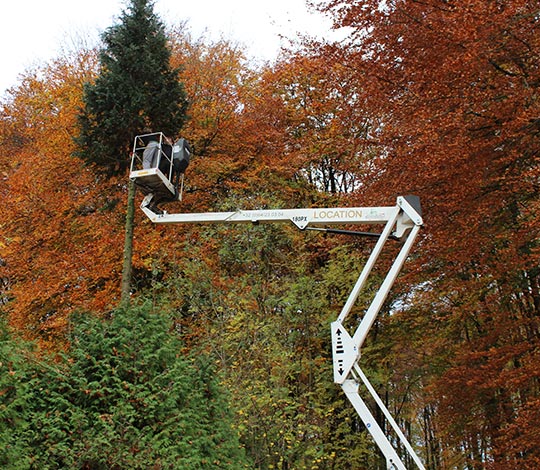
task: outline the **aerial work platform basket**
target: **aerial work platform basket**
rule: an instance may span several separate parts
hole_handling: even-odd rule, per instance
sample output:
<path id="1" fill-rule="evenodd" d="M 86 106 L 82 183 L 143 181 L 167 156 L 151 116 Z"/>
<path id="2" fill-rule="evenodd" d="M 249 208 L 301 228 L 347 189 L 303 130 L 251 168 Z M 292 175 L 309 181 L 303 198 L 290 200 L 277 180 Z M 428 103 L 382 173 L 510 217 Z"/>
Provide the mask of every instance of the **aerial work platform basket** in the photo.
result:
<path id="1" fill-rule="evenodd" d="M 173 143 L 162 132 L 139 135 L 135 137 L 131 159 L 130 177 L 145 195 L 153 194 L 155 203 L 181 200 L 182 196 L 184 174 L 191 158 L 191 148 L 188 142 L 182 138 Z"/>

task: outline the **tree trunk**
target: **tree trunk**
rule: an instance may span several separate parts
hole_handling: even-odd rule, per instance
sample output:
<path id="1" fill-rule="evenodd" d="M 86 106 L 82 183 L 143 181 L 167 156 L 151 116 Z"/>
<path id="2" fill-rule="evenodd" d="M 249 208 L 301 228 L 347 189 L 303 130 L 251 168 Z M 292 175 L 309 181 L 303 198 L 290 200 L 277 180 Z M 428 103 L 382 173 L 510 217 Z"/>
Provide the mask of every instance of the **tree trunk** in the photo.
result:
<path id="1" fill-rule="evenodd" d="M 125 228 L 125 236 L 123 262 L 121 289 L 121 297 L 120 304 L 123 308 L 129 306 L 131 290 L 132 266 L 133 239 L 134 225 L 135 201 L 135 196 L 136 190 L 134 182 L 130 180 L 128 184 L 127 209 Z"/>

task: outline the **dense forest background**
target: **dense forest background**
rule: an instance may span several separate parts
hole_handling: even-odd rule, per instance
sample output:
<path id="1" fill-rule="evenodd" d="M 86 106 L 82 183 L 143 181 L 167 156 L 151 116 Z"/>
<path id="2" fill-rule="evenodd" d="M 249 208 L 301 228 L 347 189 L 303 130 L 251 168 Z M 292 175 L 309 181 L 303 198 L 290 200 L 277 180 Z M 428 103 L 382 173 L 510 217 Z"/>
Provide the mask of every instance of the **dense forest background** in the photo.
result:
<path id="1" fill-rule="evenodd" d="M 253 67 L 237 44 L 193 38 L 182 26 L 167 29 L 172 67 L 178 67 L 190 108 L 182 133 L 192 143 L 196 153 L 187 174 L 184 201 L 166 207 L 171 212 L 275 208 L 392 205 L 400 194 L 420 195 L 426 225 L 364 349 L 361 363 L 430 470 L 535 470 L 540 468 L 540 319 L 539 210 L 540 88 L 540 2 L 520 0 L 415 1 L 329 0 L 318 6 L 349 34 L 339 45 L 305 39 L 271 65 Z M 119 309 L 128 175 L 107 175 L 74 155 L 84 86 L 100 75 L 98 51 L 81 48 L 26 72 L 1 102 L 0 152 L 2 217 L 0 221 L 0 464 L 5 468 L 145 468 L 382 469 L 380 457 L 357 416 L 332 382 L 329 323 L 337 316 L 372 246 L 372 241 L 300 232 L 289 226 L 155 226 L 136 212 L 131 306 Z M 361 299 L 353 315 L 362 317 Z"/>

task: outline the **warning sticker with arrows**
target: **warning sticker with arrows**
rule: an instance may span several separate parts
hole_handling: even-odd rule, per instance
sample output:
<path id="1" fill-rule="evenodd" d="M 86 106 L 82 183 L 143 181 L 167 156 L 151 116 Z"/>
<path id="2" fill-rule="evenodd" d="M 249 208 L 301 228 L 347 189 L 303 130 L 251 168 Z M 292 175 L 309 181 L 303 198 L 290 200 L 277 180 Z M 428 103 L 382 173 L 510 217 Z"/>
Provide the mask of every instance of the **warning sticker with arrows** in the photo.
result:
<path id="1" fill-rule="evenodd" d="M 343 383 L 348 376 L 350 371 L 359 355 L 357 349 L 351 337 L 340 322 L 334 322 L 331 324 L 332 332 L 332 351 L 333 357 L 334 379 L 334 383 Z"/>

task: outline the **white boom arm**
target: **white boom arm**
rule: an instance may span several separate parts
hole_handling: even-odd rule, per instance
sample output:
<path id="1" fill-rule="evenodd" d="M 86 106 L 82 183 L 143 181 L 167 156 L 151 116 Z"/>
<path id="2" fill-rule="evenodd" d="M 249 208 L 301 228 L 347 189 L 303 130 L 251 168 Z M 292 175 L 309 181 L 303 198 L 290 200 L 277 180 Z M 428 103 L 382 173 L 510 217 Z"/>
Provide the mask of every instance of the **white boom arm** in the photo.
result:
<path id="1" fill-rule="evenodd" d="M 261 210 L 221 212 L 169 214 L 165 212 L 152 210 L 152 194 L 148 194 L 143 201 L 141 208 L 154 223 L 254 223 L 290 222 L 300 229 L 319 229 L 323 226 L 335 224 L 384 224 L 384 228 L 374 248 L 338 318 L 331 325 L 334 382 L 340 385 L 385 457 L 388 470 L 407 470 L 404 464 L 386 435 L 376 421 L 359 393 L 359 386 L 362 382 L 366 388 L 419 469 L 425 470 L 424 466 L 359 366 L 360 350 L 390 290 L 408 255 L 417 234 L 423 222 L 418 198 L 414 196 L 398 197 L 396 206 L 386 207 L 318 208 Z M 389 238 L 398 239 L 402 242 L 400 250 L 359 325 L 351 336 L 344 327 L 344 323 L 366 282 L 370 273 Z"/>

